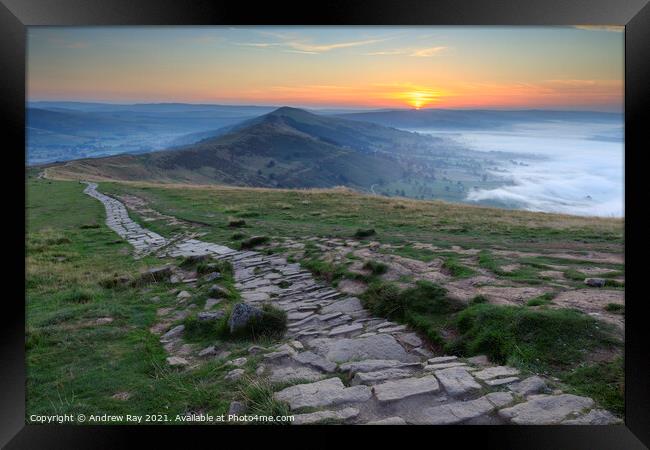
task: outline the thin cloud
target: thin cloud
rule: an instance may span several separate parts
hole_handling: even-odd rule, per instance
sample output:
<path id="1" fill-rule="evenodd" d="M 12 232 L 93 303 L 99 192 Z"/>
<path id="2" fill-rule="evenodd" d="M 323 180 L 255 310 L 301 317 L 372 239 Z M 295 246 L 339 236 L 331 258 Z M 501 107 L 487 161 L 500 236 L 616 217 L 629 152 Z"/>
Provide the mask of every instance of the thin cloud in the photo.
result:
<path id="1" fill-rule="evenodd" d="M 259 32 L 262 34 L 273 37 L 280 40 L 280 42 L 250 42 L 236 43 L 238 45 L 261 48 L 285 47 L 285 52 L 308 54 L 318 54 L 332 51 L 333 50 L 369 45 L 385 41 L 391 38 L 380 38 L 330 43 L 324 44 L 316 43 L 294 36 L 268 32 Z"/>
<path id="2" fill-rule="evenodd" d="M 428 57 L 436 55 L 445 50 L 448 47 L 441 46 L 437 46 L 435 47 L 425 48 L 416 50 L 411 53 L 410 56 L 419 57 Z"/>

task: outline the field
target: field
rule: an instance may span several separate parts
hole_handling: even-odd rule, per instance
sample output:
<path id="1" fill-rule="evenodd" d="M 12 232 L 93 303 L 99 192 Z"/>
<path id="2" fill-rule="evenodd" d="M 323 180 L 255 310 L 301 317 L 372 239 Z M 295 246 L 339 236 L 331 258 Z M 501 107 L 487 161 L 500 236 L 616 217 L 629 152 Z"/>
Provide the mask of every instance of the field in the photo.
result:
<path id="1" fill-rule="evenodd" d="M 486 353 L 492 360 L 553 377 L 563 390 L 593 397 L 600 405 L 620 414 L 623 410 L 622 342 L 624 309 L 623 223 L 619 220 L 512 211 L 437 202 L 361 195 L 349 190 L 285 190 L 200 186 L 101 182 L 100 190 L 125 202 L 133 219 L 166 237 L 181 234 L 237 248 L 253 236 L 267 237 L 257 250 L 285 255 L 340 289 L 359 295 L 372 312 L 412 325 L 427 340 L 432 350 L 467 356 Z M 72 406 L 80 412 L 168 411 L 171 415 L 200 411 L 222 414 L 238 393 L 234 385 L 222 379 L 227 367 L 217 358 L 195 370 L 181 371 L 165 366 L 165 349 L 149 329 L 156 324 L 158 310 L 172 305 L 175 298 L 167 284 L 114 288 L 104 281 L 163 263 L 157 258 L 132 259 L 127 245 L 105 226 L 102 204 L 82 194 L 83 186 L 76 182 L 30 178 L 28 185 L 28 281 L 27 285 L 28 413 L 63 411 Z M 585 286 L 586 277 L 602 277 L 609 281 L 603 289 Z M 232 355 L 244 354 L 249 342 L 228 343 Z"/>

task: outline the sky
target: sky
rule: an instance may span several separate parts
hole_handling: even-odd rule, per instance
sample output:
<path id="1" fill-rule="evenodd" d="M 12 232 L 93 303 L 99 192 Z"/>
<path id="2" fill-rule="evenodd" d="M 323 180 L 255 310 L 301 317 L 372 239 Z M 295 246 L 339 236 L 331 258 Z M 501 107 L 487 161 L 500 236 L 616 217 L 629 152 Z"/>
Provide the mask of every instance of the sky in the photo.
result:
<path id="1" fill-rule="evenodd" d="M 176 102 L 289 106 L 319 108 L 417 108 L 544 109 L 622 111 L 624 88 L 624 33 L 622 27 L 605 26 L 555 27 L 436 26 L 418 27 L 174 27 L 29 27 L 28 32 L 27 100 L 90 101 L 122 103 Z"/>

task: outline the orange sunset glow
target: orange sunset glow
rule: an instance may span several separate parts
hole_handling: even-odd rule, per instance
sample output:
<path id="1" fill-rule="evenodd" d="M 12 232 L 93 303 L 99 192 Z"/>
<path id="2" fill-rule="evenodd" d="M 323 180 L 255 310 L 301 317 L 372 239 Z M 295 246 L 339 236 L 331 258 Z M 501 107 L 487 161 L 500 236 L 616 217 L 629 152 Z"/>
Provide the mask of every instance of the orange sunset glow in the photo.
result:
<path id="1" fill-rule="evenodd" d="M 125 102 L 177 102 L 367 108 L 539 108 L 619 110 L 623 105 L 623 35 L 621 27 L 584 27 L 207 27 L 45 28 L 29 29 L 28 94 L 30 99 Z"/>

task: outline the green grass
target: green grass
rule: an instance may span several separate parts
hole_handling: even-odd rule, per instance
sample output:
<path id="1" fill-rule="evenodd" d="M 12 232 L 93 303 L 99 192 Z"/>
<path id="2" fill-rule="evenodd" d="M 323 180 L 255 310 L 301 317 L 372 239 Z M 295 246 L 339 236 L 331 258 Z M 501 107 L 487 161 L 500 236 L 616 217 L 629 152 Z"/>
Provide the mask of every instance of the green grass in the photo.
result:
<path id="1" fill-rule="evenodd" d="M 215 415 L 224 414 L 234 393 L 222 379 L 226 369 L 217 363 L 208 362 L 197 370 L 179 371 L 168 367 L 165 362 L 166 354 L 156 336 L 148 331 L 156 321 L 156 308 L 175 305 L 176 300 L 168 291 L 170 286 L 165 283 L 155 283 L 142 287 L 102 285 L 102 281 L 118 276 L 130 276 L 145 268 L 161 265 L 161 260 L 149 258 L 134 260 L 130 254 L 131 248 L 104 225 L 104 208 L 99 202 L 83 194 L 84 184 L 29 179 L 27 187 L 26 286 L 26 355 L 27 377 L 26 418 L 31 414 L 96 413 L 121 414 L 165 413 L 171 416 L 199 410 Z M 130 398 L 124 402 L 111 397 L 118 392 L 129 392 Z M 113 323 L 96 325 L 95 320 L 102 317 L 113 317 Z M 90 223 L 98 223 L 100 227 L 83 227 Z M 157 303 L 150 301 L 155 295 L 161 298 Z"/>
<path id="2" fill-rule="evenodd" d="M 583 360 L 592 349 L 618 345 L 606 331 L 610 327 L 598 323 L 587 315 L 570 309 L 547 309 L 533 310 L 523 307 L 478 304 L 471 306 L 459 313 L 456 319 L 456 325 L 460 335 L 450 347 L 464 355 L 486 354 L 492 361 L 516 366 L 536 372 L 546 372 L 565 369 Z"/>
<path id="3" fill-rule="evenodd" d="M 472 269 L 460 263 L 456 257 L 449 257 L 444 260 L 442 267 L 448 271 L 451 276 L 458 278 L 463 278 L 473 276 L 476 272 Z"/>
<path id="4" fill-rule="evenodd" d="M 389 267 L 385 264 L 381 262 L 370 260 L 369 260 L 364 263 L 363 268 L 370 271 L 374 275 L 381 275 L 387 272 Z"/>
<path id="5" fill-rule="evenodd" d="M 560 376 L 562 381 L 568 384 L 570 392 L 591 397 L 595 400 L 603 407 L 618 414 L 623 415 L 624 411 L 624 359 L 620 357 L 611 362 L 588 364 L 583 365 L 571 371 L 565 373 Z"/>
<path id="6" fill-rule="evenodd" d="M 291 414 L 290 410 L 288 405 L 278 401 L 273 398 L 274 390 L 274 386 L 264 379 L 259 378 L 257 379 L 249 378 L 240 383 L 237 393 L 239 398 L 243 400 L 247 406 L 246 415 L 277 416 L 286 416 Z M 284 424 L 281 422 L 275 422 L 272 424 Z"/>
<path id="7" fill-rule="evenodd" d="M 550 292 L 541 295 L 532 299 L 528 300 L 526 304 L 528 306 L 541 306 L 551 304 L 553 299 L 555 296 L 555 294 Z"/>

